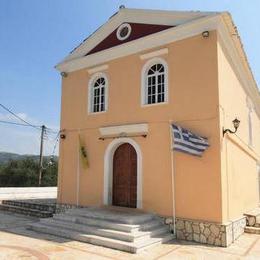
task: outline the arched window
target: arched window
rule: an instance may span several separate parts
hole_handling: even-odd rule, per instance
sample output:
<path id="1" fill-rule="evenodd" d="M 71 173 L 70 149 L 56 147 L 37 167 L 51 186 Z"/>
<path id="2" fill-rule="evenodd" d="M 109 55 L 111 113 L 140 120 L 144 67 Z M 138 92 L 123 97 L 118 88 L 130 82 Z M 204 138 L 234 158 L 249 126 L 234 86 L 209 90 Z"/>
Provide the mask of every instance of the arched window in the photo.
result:
<path id="1" fill-rule="evenodd" d="M 90 81 L 89 88 L 89 112 L 92 113 L 103 112 L 107 110 L 107 86 L 108 84 L 106 76 L 103 74 L 95 74 Z"/>
<path id="2" fill-rule="evenodd" d="M 142 88 L 142 103 L 143 105 L 148 104 L 163 103 L 168 101 L 168 88 L 167 83 L 168 81 L 167 64 L 164 60 L 157 58 L 147 62 L 144 67 L 143 72 L 142 79 L 143 77 Z"/>

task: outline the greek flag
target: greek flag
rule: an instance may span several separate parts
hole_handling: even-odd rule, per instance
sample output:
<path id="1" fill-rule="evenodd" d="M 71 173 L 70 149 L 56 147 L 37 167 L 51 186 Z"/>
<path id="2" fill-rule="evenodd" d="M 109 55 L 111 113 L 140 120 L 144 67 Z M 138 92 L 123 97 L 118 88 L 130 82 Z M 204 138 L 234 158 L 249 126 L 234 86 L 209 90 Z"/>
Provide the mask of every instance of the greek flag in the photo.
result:
<path id="1" fill-rule="evenodd" d="M 204 151 L 209 147 L 209 144 L 207 138 L 201 137 L 197 135 L 196 135 L 189 131 L 181 127 L 176 125 L 172 125 L 171 130 L 172 128 L 173 143 L 172 145 L 174 150 L 186 153 L 197 156 L 201 156 Z"/>

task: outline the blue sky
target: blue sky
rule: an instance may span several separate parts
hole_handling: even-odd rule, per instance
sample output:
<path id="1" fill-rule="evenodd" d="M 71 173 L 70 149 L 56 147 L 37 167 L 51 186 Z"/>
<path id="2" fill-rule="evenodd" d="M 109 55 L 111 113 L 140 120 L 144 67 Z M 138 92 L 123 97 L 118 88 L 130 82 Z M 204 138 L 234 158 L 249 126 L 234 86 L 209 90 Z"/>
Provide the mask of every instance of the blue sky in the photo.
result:
<path id="1" fill-rule="evenodd" d="M 87 36 L 103 23 L 107 21 L 110 16 L 117 11 L 119 6 L 123 4 L 130 8 L 137 8 L 175 10 L 226 11 L 230 11 L 240 33 L 252 70 L 259 85 L 260 82 L 260 31 L 259 20 L 260 0 L 247 1 L 243 0 L 221 0 L 217 1 L 207 0 L 187 0 L 183 1 L 171 0 L 163 0 L 157 1 L 141 0 L 97 0 L 93 1 L 81 0 L 0 0 L 0 102 L 7 106 L 27 120 L 35 124 L 44 124 L 53 128 L 59 128 L 60 106 L 60 75 L 53 67 Z M 36 130 L 0 124 L 0 150 L 22 153 L 38 153 L 39 147 L 39 132 Z M 5 111 L 0 109 L 0 119 L 8 120 L 12 119 Z M 51 153 L 53 143 L 51 137 L 45 148 L 45 153 Z"/>

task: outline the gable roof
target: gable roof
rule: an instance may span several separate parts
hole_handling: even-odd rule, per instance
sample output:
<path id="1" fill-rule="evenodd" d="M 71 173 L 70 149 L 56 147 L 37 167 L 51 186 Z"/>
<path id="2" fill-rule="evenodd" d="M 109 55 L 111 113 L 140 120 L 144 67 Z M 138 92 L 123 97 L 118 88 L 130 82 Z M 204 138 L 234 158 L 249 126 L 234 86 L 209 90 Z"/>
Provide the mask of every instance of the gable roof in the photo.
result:
<path id="1" fill-rule="evenodd" d="M 175 26 L 167 25 L 150 24 L 136 23 L 123 23 L 122 25 L 123 27 L 127 26 L 130 30 L 130 34 L 127 38 L 122 40 L 118 39 L 117 32 L 118 32 L 118 28 L 117 28 L 103 40 L 96 45 L 93 49 L 88 52 L 85 56 L 110 48 L 114 47 L 121 44 L 141 38 L 145 36 L 159 32 L 173 27 Z M 120 24 L 119 29 L 121 26 Z"/>
<path id="2" fill-rule="evenodd" d="M 223 41 L 231 59 L 235 70 L 246 92 L 253 101 L 257 113 L 260 118 L 260 93 L 249 64 L 239 35 L 231 16 L 228 12 L 197 12 L 190 11 L 186 12 L 174 11 L 143 10 L 139 9 L 130 9 L 122 8 L 115 14 L 103 25 L 88 37 L 78 46 L 62 61 L 55 67 L 61 72 L 69 72 L 102 64 L 111 60 L 147 50 L 173 42 L 200 34 L 205 31 L 217 30 L 219 36 Z M 102 49 L 97 52 L 89 53 L 101 42 L 118 28 L 123 23 L 134 23 L 164 25 L 170 26 L 170 28 L 127 42 L 121 44 L 107 49 Z"/>
<path id="3" fill-rule="evenodd" d="M 171 11 L 151 10 L 135 9 L 121 8 L 118 12 L 111 16 L 107 22 L 98 28 L 98 29 L 85 39 L 84 39 L 82 43 L 71 51 L 71 53 L 60 63 L 82 57 L 84 56 L 94 48 L 103 40 L 107 37 L 117 28 L 123 23 L 133 23 L 146 24 L 157 25 L 174 26 L 178 26 L 195 20 L 201 18 L 208 16 L 216 15 L 218 12 L 181 11 Z"/>

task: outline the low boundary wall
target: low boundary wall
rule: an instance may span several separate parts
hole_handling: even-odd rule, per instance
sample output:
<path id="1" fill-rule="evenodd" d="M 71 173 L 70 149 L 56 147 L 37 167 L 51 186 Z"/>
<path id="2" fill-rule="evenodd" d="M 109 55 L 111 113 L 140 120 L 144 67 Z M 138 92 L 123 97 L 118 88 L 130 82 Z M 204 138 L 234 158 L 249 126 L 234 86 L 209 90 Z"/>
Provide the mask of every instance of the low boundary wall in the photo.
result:
<path id="1" fill-rule="evenodd" d="M 57 198 L 57 187 L 23 187 L 19 188 L 13 187 L 8 187 L 6 188 L 0 188 L 0 202 L 1 200 L 14 199 L 55 199 Z"/>

